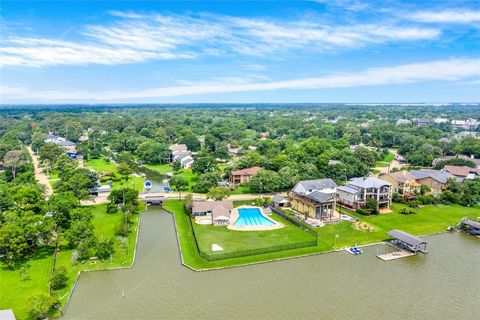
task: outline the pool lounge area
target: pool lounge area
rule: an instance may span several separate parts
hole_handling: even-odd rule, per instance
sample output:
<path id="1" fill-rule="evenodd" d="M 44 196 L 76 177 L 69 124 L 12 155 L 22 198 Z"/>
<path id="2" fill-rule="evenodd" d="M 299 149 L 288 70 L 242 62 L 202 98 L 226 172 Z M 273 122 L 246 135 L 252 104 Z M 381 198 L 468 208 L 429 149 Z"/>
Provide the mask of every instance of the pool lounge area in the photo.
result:
<path id="1" fill-rule="evenodd" d="M 229 224 L 228 229 L 240 231 L 261 231 L 278 229 L 283 227 L 283 224 L 272 219 L 266 215 L 262 208 L 258 207 L 250 206 L 241 206 L 234 209 Z"/>

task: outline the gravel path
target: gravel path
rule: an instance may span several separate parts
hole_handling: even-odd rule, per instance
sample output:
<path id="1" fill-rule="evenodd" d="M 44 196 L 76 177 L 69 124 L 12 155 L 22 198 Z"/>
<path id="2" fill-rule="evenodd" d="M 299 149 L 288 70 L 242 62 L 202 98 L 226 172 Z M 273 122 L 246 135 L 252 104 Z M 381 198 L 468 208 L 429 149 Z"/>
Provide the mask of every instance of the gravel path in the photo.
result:
<path id="1" fill-rule="evenodd" d="M 34 166 L 34 173 L 36 178 L 39 183 L 45 187 L 45 194 L 47 199 L 53 194 L 53 190 L 51 186 L 50 182 L 47 177 L 43 172 L 43 170 L 40 166 L 39 162 L 36 156 L 30 146 L 26 146 L 27 150 L 30 155 L 32 162 Z"/>

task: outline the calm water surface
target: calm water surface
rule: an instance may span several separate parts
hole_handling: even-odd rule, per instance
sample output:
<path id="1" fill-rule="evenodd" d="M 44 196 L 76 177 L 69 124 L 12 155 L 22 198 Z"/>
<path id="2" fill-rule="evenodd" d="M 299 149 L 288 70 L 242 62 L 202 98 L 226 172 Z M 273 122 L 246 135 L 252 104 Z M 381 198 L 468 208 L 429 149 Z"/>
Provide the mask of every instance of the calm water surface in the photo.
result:
<path id="1" fill-rule="evenodd" d="M 205 272 L 194 272 L 181 266 L 172 217 L 158 209 L 149 209 L 141 218 L 141 222 L 136 263 L 133 269 L 83 273 L 80 278 L 69 305 L 64 319 L 302 319 L 478 319 L 480 308 L 480 239 L 457 233 L 429 237 L 429 255 L 384 262 L 375 257 L 377 247 L 368 247 L 362 256 L 352 256 L 344 252 L 328 254 L 225 270 Z"/>

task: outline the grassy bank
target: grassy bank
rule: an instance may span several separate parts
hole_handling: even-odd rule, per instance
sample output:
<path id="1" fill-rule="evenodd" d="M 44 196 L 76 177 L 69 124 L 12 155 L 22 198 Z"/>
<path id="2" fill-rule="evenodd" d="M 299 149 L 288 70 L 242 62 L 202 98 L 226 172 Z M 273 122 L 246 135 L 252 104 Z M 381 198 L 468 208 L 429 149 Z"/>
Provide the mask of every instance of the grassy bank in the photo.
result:
<path id="1" fill-rule="evenodd" d="M 95 170 L 98 173 L 105 172 L 109 172 L 113 174 L 114 178 L 112 181 L 112 189 L 120 189 L 126 187 L 133 188 L 139 192 L 143 192 L 143 186 L 144 182 L 142 177 L 135 175 L 130 175 L 126 181 L 120 174 L 117 169 L 117 164 L 111 161 L 107 161 L 104 156 L 98 159 L 90 159 L 85 161 L 85 166 Z"/>
<path id="2" fill-rule="evenodd" d="M 244 257 L 209 262 L 199 257 L 197 253 L 188 215 L 181 200 L 167 200 L 164 207 L 174 214 L 183 257 L 185 264 L 195 269 L 204 269 L 224 267 L 230 267 L 238 265 L 259 262 L 308 254 L 326 252 L 352 245 L 361 245 L 379 242 L 387 239 L 386 232 L 392 229 L 400 229 L 415 235 L 427 235 L 445 231 L 446 227 L 456 224 L 462 218 L 466 216 L 472 218 L 480 217 L 480 209 L 457 206 L 427 206 L 417 210 L 419 214 L 413 215 L 403 215 L 398 213 L 403 205 L 393 205 L 393 213 L 375 216 L 363 216 L 354 214 L 360 221 L 369 225 L 373 231 L 365 231 L 357 229 L 353 223 L 342 221 L 336 224 L 329 224 L 317 230 L 318 236 L 318 243 L 316 247 L 309 247 Z M 234 241 L 243 241 L 240 234 Z"/>
<path id="3" fill-rule="evenodd" d="M 177 174 L 185 179 L 188 183 L 188 187 L 181 191 L 184 191 L 191 192 L 193 187 L 195 183 L 198 178 L 197 174 L 193 173 L 191 169 L 182 169 L 177 172 L 174 172 L 172 167 L 168 164 L 157 164 L 153 165 L 147 164 L 145 166 L 146 168 L 157 172 L 163 175 L 164 175 L 170 172 L 176 174 Z"/>
<path id="4" fill-rule="evenodd" d="M 395 157 L 396 156 L 392 153 L 389 153 L 382 161 L 378 161 L 375 163 L 375 167 L 388 167 L 391 161 L 392 162 Z"/>
<path id="5" fill-rule="evenodd" d="M 17 319 L 25 319 L 28 308 L 27 301 L 30 296 L 40 293 L 48 293 L 50 276 L 53 263 L 53 247 L 46 247 L 22 263 L 27 263 L 31 266 L 22 281 L 19 267 L 14 270 L 8 270 L 4 264 L 0 269 L 0 309 L 13 309 Z M 112 259 L 104 262 L 99 261 L 92 263 L 88 261 L 84 264 L 80 263 L 72 265 L 72 254 L 74 250 L 66 248 L 64 243 L 60 245 L 60 249 L 57 254 L 56 268 L 64 265 L 67 269 L 68 285 L 64 288 L 51 293 L 58 298 L 63 306 L 68 299 L 68 295 L 72 288 L 78 272 L 82 270 L 99 270 L 111 268 L 126 267 L 132 265 L 138 226 L 139 216 L 137 215 L 133 217 L 132 230 L 124 244 L 116 240 L 115 243 L 115 252 L 112 256 Z M 123 218 L 122 213 L 112 214 L 106 214 L 106 205 L 89 206 L 94 215 L 93 223 L 95 228 L 95 234 L 98 239 L 105 239 L 115 237 L 114 231 L 115 225 L 119 223 Z"/>

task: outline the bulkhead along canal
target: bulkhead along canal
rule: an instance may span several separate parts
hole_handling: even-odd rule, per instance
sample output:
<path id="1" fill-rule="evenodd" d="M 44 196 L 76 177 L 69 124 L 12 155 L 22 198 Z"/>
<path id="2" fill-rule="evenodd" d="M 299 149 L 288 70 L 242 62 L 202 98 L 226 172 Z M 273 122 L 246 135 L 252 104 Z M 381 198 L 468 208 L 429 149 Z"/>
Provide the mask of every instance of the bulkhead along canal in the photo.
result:
<path id="1" fill-rule="evenodd" d="M 480 239 L 459 233 L 439 235 L 425 238 L 429 241 L 429 254 L 386 262 L 375 257 L 377 247 L 367 247 L 363 255 L 353 256 L 345 252 L 326 254 L 231 269 L 203 272 L 194 272 L 181 265 L 172 216 L 157 208 L 151 208 L 142 215 L 135 266 L 131 269 L 82 273 L 63 319 L 473 319 L 478 318 L 480 301 Z"/>

